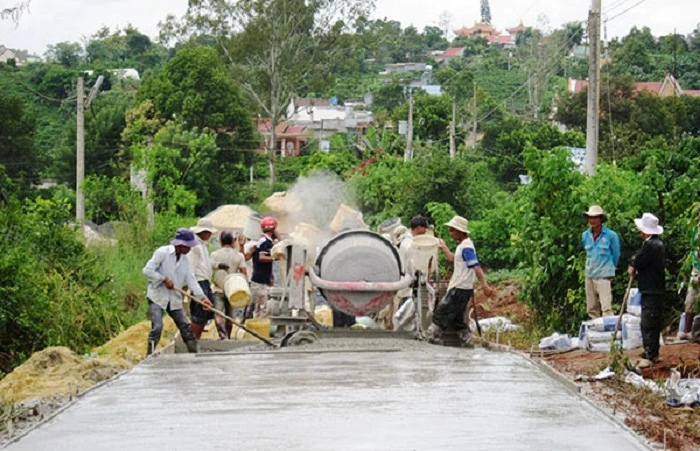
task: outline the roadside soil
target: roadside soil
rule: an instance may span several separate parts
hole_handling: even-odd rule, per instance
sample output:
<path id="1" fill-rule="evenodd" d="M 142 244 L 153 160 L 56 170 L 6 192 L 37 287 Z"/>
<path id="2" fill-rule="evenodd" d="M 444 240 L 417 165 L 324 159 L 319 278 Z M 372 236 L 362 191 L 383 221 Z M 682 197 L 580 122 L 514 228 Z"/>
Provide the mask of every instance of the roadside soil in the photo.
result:
<path id="1" fill-rule="evenodd" d="M 649 389 L 636 387 L 624 381 L 624 376 L 617 375 L 610 379 L 586 382 L 575 382 L 583 394 L 652 443 L 660 444 L 662 449 L 685 451 L 700 449 L 700 407 L 694 409 L 689 407 L 673 408 L 666 405 L 666 397 L 654 393 Z M 641 371 L 643 377 L 663 386 L 673 367 L 680 372 L 682 378 L 700 378 L 700 344 L 675 341 L 675 329 L 664 336 L 666 345 L 660 348 L 660 361 L 652 367 Z M 573 382 L 581 376 L 594 376 L 610 364 L 610 354 L 575 350 L 567 352 L 543 356 L 536 352 L 530 354 L 533 359 L 545 362 Z M 530 323 L 532 315 L 525 305 L 515 300 L 519 287 L 511 282 L 498 283 L 498 296 L 494 299 L 487 299 L 478 289 L 476 296 L 478 317 L 501 316 L 508 317 L 514 324 L 525 325 Z M 635 363 L 640 359 L 641 349 L 624 351 L 623 362 Z M 521 345 L 520 350 L 527 354 L 532 350 Z"/>

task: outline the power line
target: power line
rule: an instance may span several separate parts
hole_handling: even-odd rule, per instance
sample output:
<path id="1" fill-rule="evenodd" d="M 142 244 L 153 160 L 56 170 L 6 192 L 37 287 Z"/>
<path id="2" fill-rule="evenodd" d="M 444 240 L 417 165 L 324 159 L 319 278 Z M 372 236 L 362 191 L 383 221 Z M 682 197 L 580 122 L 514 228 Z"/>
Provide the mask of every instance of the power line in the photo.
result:
<path id="1" fill-rule="evenodd" d="M 605 22 L 609 22 L 633 9 L 646 1 L 647 0 L 641 0 L 636 3 L 628 8 L 617 14 L 612 17 L 606 19 Z"/>

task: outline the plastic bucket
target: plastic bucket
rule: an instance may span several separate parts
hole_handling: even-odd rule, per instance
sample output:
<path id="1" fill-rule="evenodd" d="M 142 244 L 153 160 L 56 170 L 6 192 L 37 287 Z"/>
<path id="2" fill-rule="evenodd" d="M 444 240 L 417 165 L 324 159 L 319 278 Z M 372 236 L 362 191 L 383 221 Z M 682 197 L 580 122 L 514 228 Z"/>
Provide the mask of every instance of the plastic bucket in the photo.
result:
<path id="1" fill-rule="evenodd" d="M 344 204 L 341 204 L 338 209 L 330 225 L 330 230 L 334 233 L 338 233 L 345 230 L 366 229 L 367 227 L 363 220 L 362 213 Z"/>
<path id="2" fill-rule="evenodd" d="M 245 327 L 255 332 L 259 335 L 265 338 L 270 338 L 270 320 L 266 318 L 252 318 L 245 321 Z M 250 335 L 249 333 L 245 335 Z"/>
<path id="3" fill-rule="evenodd" d="M 251 240 L 258 240 L 262 234 L 262 230 L 260 225 L 262 218 L 259 214 L 255 213 L 249 216 L 246 223 L 243 233 L 245 237 Z"/>
<path id="4" fill-rule="evenodd" d="M 420 235 L 413 238 L 413 255 L 415 270 L 418 270 L 425 274 L 429 272 L 430 259 L 436 257 L 439 243 L 439 240 L 433 236 L 425 235 Z"/>
<path id="5" fill-rule="evenodd" d="M 297 224 L 292 234 L 292 241 L 294 245 L 302 246 L 308 248 L 313 246 L 316 241 L 318 235 L 320 231 L 318 228 L 311 224 L 302 222 Z"/>
<path id="6" fill-rule="evenodd" d="M 234 273 L 227 276 L 224 282 L 224 292 L 231 305 L 234 309 L 242 308 L 248 305 L 251 299 L 251 295 L 249 286 L 245 276 L 239 273 Z"/>
<path id="7" fill-rule="evenodd" d="M 314 315 L 316 321 L 325 326 L 333 327 L 333 311 L 327 306 L 323 305 L 315 308 Z"/>

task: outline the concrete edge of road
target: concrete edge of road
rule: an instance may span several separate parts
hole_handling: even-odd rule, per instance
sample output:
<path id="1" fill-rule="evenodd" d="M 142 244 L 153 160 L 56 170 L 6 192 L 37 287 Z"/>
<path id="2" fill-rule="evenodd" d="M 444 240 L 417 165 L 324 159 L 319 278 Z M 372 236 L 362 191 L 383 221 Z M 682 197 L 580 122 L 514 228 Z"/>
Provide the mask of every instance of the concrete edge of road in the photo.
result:
<path id="1" fill-rule="evenodd" d="M 113 376 L 90 387 L 78 393 L 67 402 L 16 436 L 10 439 L 2 445 L 2 450 L 13 444 L 18 442 L 31 433 L 51 421 L 59 415 L 75 404 L 88 394 L 105 386 L 119 379 L 123 376 L 133 371 L 134 368 L 144 362 L 157 357 L 160 354 L 172 354 L 174 351 L 174 341 L 157 351 L 154 355 L 148 357 L 136 363 L 133 367 L 119 372 Z"/>
<path id="2" fill-rule="evenodd" d="M 620 419 L 583 393 L 580 386 L 566 376 L 551 365 L 545 361 L 534 360 L 525 353 L 511 348 L 510 352 L 518 355 L 540 369 L 549 376 L 556 381 L 568 391 L 581 399 L 598 412 L 624 430 L 628 432 L 634 437 L 640 445 L 649 450 L 657 450 L 651 442 L 628 426 Z"/>

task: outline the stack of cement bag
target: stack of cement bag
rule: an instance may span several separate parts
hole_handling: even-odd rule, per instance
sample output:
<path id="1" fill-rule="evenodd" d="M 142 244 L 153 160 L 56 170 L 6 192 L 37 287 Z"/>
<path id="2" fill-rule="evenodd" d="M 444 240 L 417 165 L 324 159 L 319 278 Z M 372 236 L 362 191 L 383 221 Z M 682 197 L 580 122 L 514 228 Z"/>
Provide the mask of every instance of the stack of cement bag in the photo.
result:
<path id="1" fill-rule="evenodd" d="M 606 352 L 610 351 L 612 335 L 616 325 L 618 316 L 606 316 L 588 321 L 582 322 L 579 334 L 579 348 L 594 352 Z M 616 333 L 615 345 L 619 346 L 623 345 L 621 339 L 622 335 L 621 330 Z"/>
<path id="2" fill-rule="evenodd" d="M 636 288 L 631 289 L 627 304 L 627 313 L 622 315 L 620 327 L 615 338 L 615 346 L 627 350 L 635 349 L 642 346 L 641 321 L 641 296 Z M 579 336 L 579 348 L 595 352 L 609 352 L 613 333 L 615 329 L 618 318 L 617 316 L 607 316 L 583 322 L 580 329 Z"/>
<path id="3" fill-rule="evenodd" d="M 628 350 L 634 349 L 642 347 L 641 318 L 641 293 L 639 293 L 637 288 L 632 288 L 627 302 L 627 313 L 622 316 L 621 324 L 623 344 L 623 349 Z"/>

